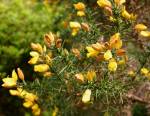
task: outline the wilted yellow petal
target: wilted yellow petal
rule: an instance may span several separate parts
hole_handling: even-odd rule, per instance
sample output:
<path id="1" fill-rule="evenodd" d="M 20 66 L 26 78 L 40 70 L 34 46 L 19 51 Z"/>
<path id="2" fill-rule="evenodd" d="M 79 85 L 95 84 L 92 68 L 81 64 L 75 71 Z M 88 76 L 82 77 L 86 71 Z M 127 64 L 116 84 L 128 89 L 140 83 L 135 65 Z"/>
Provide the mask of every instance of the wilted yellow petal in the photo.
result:
<path id="1" fill-rule="evenodd" d="M 82 96 L 82 102 L 84 103 L 88 103 L 90 101 L 91 97 L 91 90 L 90 89 L 86 89 Z"/>

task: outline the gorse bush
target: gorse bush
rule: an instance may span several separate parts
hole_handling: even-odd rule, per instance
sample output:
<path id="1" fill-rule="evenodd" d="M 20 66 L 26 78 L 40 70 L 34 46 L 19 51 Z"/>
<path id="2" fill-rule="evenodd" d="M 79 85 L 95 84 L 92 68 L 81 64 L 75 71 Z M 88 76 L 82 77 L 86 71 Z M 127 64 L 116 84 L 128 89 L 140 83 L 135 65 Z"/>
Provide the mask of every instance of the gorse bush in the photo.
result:
<path id="1" fill-rule="evenodd" d="M 3 82 L 2 87 L 9 89 L 10 95 L 22 98 L 23 106 L 31 111 L 33 115 L 55 116 L 58 115 L 68 116 L 77 115 L 95 115 L 105 115 L 103 116 L 116 115 L 131 114 L 132 109 L 125 109 L 134 104 L 134 101 L 146 104 L 149 104 L 149 92 L 146 91 L 150 85 L 148 82 L 150 78 L 149 62 L 150 58 L 150 50 L 149 45 L 150 32 L 147 26 L 141 23 L 136 22 L 137 15 L 133 13 L 128 12 L 125 6 L 125 0 L 98 0 L 91 3 L 78 0 L 73 0 L 67 5 L 72 6 L 65 9 L 68 15 L 64 20 L 58 33 L 50 32 L 44 35 L 44 45 L 35 42 L 30 44 L 32 50 L 30 53 L 31 59 L 27 62 L 32 65 L 35 72 L 39 73 L 39 77 L 34 78 L 32 82 L 27 80 L 20 68 L 14 69 L 11 76 L 2 79 Z M 140 89 L 140 87 L 144 82 L 145 84 Z M 140 92 L 144 92 L 142 96 Z"/>
<path id="2" fill-rule="evenodd" d="M 0 71 L 3 72 L 8 72 L 13 68 L 25 61 L 21 58 L 23 57 L 27 57 L 27 55 L 26 55 L 29 50 L 29 44 L 33 41 L 38 42 L 42 42 L 42 38 L 44 33 L 48 32 L 53 29 L 51 25 L 54 23 L 56 24 L 56 26 L 58 22 L 55 23 L 54 20 L 55 18 L 58 14 L 57 12 L 52 12 L 52 8 L 51 8 L 47 5 L 46 5 L 41 2 L 33 2 L 29 0 L 23 1 L 25 0 L 2 0 L 0 3 L 0 15 L 1 13 L 0 20 L 1 20 L 0 25 Z M 63 11 L 61 8 L 55 9 L 55 11 L 60 10 L 60 15 Z"/>

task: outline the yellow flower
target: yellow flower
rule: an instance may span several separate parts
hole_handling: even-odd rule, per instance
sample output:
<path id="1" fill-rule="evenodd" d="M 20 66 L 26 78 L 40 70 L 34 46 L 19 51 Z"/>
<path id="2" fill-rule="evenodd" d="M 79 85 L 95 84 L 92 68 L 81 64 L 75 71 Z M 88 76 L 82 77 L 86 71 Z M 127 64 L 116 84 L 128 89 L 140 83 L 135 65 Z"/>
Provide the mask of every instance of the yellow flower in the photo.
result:
<path id="1" fill-rule="evenodd" d="M 109 19 L 111 22 L 116 22 L 117 21 L 114 17 L 110 16 Z"/>
<path id="2" fill-rule="evenodd" d="M 97 42 L 96 44 L 92 44 L 92 48 L 94 48 L 96 50 L 100 52 L 104 50 L 105 48 L 105 46 L 104 45 Z"/>
<path id="3" fill-rule="evenodd" d="M 40 116 L 41 110 L 39 107 L 37 110 L 33 110 L 32 113 L 36 116 Z"/>
<path id="4" fill-rule="evenodd" d="M 40 65 L 35 65 L 34 67 L 34 71 L 37 72 L 45 72 L 49 70 L 49 65 L 45 64 L 38 64 Z"/>
<path id="5" fill-rule="evenodd" d="M 105 7 L 110 7 L 111 9 L 112 5 L 111 2 L 108 0 L 98 0 L 97 3 L 100 7 L 104 8 Z"/>
<path id="6" fill-rule="evenodd" d="M 71 22 L 69 23 L 71 30 L 72 28 L 72 36 L 73 36 L 77 35 L 78 32 L 81 27 L 80 23 L 76 22 Z"/>
<path id="7" fill-rule="evenodd" d="M 85 12 L 83 11 L 77 11 L 77 16 L 78 16 L 82 17 L 85 16 Z"/>
<path id="8" fill-rule="evenodd" d="M 122 17 L 123 17 L 129 20 L 131 19 L 131 14 L 129 14 L 127 10 L 126 11 L 125 7 L 123 7 L 122 12 Z"/>
<path id="9" fill-rule="evenodd" d="M 91 90 L 90 89 L 86 89 L 82 96 L 82 102 L 84 103 L 88 103 L 90 101 L 91 97 Z"/>
<path id="10" fill-rule="evenodd" d="M 24 107 L 26 108 L 30 108 L 33 104 L 33 102 L 29 101 L 25 101 L 23 104 Z"/>
<path id="11" fill-rule="evenodd" d="M 146 37 L 150 37 L 150 31 L 141 31 L 140 34 L 141 36 Z"/>
<path id="12" fill-rule="evenodd" d="M 9 93 L 13 96 L 18 96 L 19 94 L 20 93 L 16 90 L 9 90 Z"/>
<path id="13" fill-rule="evenodd" d="M 93 81 L 93 80 L 96 76 L 96 75 L 95 71 L 88 71 L 86 76 L 88 81 Z"/>
<path id="14" fill-rule="evenodd" d="M 32 93 L 26 92 L 25 96 L 24 94 L 24 99 L 27 101 L 32 101 L 33 102 L 37 100 L 39 98 L 37 96 Z"/>
<path id="15" fill-rule="evenodd" d="M 104 54 L 104 59 L 106 60 L 110 60 L 112 58 L 112 54 L 110 50 L 107 50 Z"/>
<path id="16" fill-rule="evenodd" d="M 1 85 L 6 88 L 11 88 L 16 86 L 17 84 L 18 77 L 16 72 L 15 71 L 14 69 L 12 72 L 12 77 L 11 78 L 7 77 L 8 78 L 3 78 L 2 81 L 5 82 Z"/>
<path id="17" fill-rule="evenodd" d="M 147 75 L 149 72 L 150 71 L 146 68 L 142 68 L 141 70 L 141 74 Z"/>
<path id="18" fill-rule="evenodd" d="M 111 37 L 109 43 L 110 41 L 110 44 L 111 48 L 120 49 L 122 46 L 122 40 L 120 38 L 120 33 L 117 33 L 115 34 Z"/>
<path id="19" fill-rule="evenodd" d="M 85 10 L 85 6 L 84 3 L 80 2 L 76 3 L 78 4 L 74 4 L 75 9 L 78 10 L 83 10 L 81 11 Z"/>
<path id="20" fill-rule="evenodd" d="M 35 57 L 31 58 L 28 62 L 30 64 L 36 64 L 39 58 L 40 57 Z"/>
<path id="21" fill-rule="evenodd" d="M 117 64 L 115 60 L 110 60 L 108 66 L 109 71 L 115 72 L 117 69 Z"/>
<path id="22" fill-rule="evenodd" d="M 142 31 L 148 29 L 146 28 L 148 27 L 143 24 L 137 24 L 136 26 L 135 24 L 135 29 L 138 31 Z"/>
<path id="23" fill-rule="evenodd" d="M 71 29 L 72 28 L 81 28 L 81 27 L 80 23 L 76 22 L 71 22 L 69 24 Z"/>
<path id="24" fill-rule="evenodd" d="M 115 4 L 119 6 L 125 3 L 127 1 L 125 0 L 114 0 Z"/>
<path id="25" fill-rule="evenodd" d="M 88 51 L 87 56 L 88 58 L 91 57 L 97 56 L 99 52 L 91 47 L 86 47 L 87 51 Z"/>

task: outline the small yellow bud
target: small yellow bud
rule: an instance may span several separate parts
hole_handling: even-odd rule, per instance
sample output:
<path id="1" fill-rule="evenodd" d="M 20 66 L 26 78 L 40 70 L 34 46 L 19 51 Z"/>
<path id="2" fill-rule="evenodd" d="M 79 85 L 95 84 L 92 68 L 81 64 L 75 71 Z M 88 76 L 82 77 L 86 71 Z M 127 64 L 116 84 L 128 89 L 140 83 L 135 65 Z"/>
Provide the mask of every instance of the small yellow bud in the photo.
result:
<path id="1" fill-rule="evenodd" d="M 18 77 L 23 81 L 24 79 L 24 75 L 23 71 L 19 68 L 17 68 Z"/>
<path id="2" fill-rule="evenodd" d="M 42 46 L 38 43 L 31 43 L 31 48 L 34 50 L 39 52 L 40 54 L 41 52 L 42 54 L 43 50 Z"/>
<path id="3" fill-rule="evenodd" d="M 49 47 L 53 44 L 54 44 L 54 40 L 55 40 L 54 36 L 52 32 L 48 33 L 50 34 L 45 34 L 44 36 L 44 40 L 45 44 Z"/>
<path id="4" fill-rule="evenodd" d="M 128 72 L 128 75 L 132 77 L 136 77 L 134 76 L 136 75 L 134 71 L 132 71 L 132 70 Z"/>

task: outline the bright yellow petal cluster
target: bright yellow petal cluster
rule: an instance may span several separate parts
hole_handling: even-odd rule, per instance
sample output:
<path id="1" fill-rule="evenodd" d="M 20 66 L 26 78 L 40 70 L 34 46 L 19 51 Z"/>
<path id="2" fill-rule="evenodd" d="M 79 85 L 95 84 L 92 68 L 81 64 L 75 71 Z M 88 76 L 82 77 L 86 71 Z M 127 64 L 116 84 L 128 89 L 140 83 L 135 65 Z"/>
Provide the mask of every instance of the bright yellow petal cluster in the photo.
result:
<path id="1" fill-rule="evenodd" d="M 83 11 L 77 11 L 77 16 L 78 16 L 82 17 L 85 16 L 85 12 Z"/>
<path id="2" fill-rule="evenodd" d="M 115 60 L 110 60 L 108 66 L 109 71 L 115 72 L 117 69 L 117 64 Z"/>
<path id="3" fill-rule="evenodd" d="M 135 29 L 138 31 L 142 31 L 148 29 L 146 28 L 148 27 L 143 24 L 137 24 L 136 26 L 135 24 Z"/>
<path id="4" fill-rule="evenodd" d="M 136 19 L 136 15 L 133 15 L 131 12 L 131 14 L 127 11 L 125 7 L 123 7 L 122 12 L 122 17 L 123 17 L 128 20 L 135 20 Z"/>
<path id="5" fill-rule="evenodd" d="M 49 65 L 45 64 L 39 64 L 34 66 L 34 71 L 37 72 L 45 72 L 49 70 Z"/>
<path id="6" fill-rule="evenodd" d="M 80 23 L 76 22 L 71 22 L 69 23 L 71 30 L 72 28 L 72 36 L 73 36 L 77 35 L 78 32 L 81 27 Z"/>
<path id="7" fill-rule="evenodd" d="M 5 78 L 2 79 L 3 82 L 2 87 L 9 88 L 15 87 L 17 84 L 18 77 L 16 72 L 15 71 L 14 69 L 12 72 L 12 77 L 10 79 L 9 77 Z"/>
<path id="8" fill-rule="evenodd" d="M 150 37 L 150 31 L 141 31 L 140 34 L 141 36 L 146 37 Z"/>
<path id="9" fill-rule="evenodd" d="M 107 50 L 104 54 L 104 59 L 108 61 L 109 60 L 112 58 L 112 54 L 110 50 Z"/>
<path id="10" fill-rule="evenodd" d="M 96 72 L 94 71 L 88 71 L 86 76 L 88 81 L 93 81 L 96 76 Z"/>
<path id="11" fill-rule="evenodd" d="M 110 7 L 111 9 L 112 5 L 111 2 L 108 0 L 98 0 L 97 3 L 100 7 L 104 8 L 105 7 Z"/>
<path id="12" fill-rule="evenodd" d="M 90 89 L 86 89 L 82 96 L 82 102 L 84 103 L 88 103 L 90 101 L 91 97 L 91 90 Z"/>
<path id="13" fill-rule="evenodd" d="M 76 3 L 78 4 L 74 4 L 75 9 L 78 10 L 82 11 L 85 10 L 85 4 L 81 2 Z"/>
<path id="14" fill-rule="evenodd" d="M 148 69 L 143 67 L 141 70 L 141 74 L 147 75 L 149 72 L 149 70 Z"/>
<path id="15" fill-rule="evenodd" d="M 91 57 L 97 56 L 99 53 L 100 52 L 91 47 L 86 47 L 87 51 L 88 51 L 87 56 L 88 58 Z"/>

